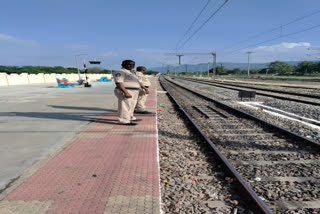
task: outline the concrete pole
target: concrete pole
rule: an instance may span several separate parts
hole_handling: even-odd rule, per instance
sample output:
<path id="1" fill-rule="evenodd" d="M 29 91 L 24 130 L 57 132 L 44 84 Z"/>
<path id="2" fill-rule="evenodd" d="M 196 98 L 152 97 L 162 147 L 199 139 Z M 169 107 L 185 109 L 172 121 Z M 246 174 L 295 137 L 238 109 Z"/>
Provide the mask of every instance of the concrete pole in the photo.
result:
<path id="1" fill-rule="evenodd" d="M 211 63 L 208 62 L 207 70 L 208 74 L 208 79 L 210 77 L 209 74 L 209 64 Z"/>
<path id="2" fill-rule="evenodd" d="M 216 52 L 212 53 L 213 57 L 213 74 L 215 78 L 216 75 L 216 53 L 214 53 Z"/>
<path id="3" fill-rule="evenodd" d="M 179 58 L 179 65 L 181 65 L 181 57 L 184 55 L 182 54 L 177 54 L 176 56 L 180 57 Z"/>
<path id="4" fill-rule="evenodd" d="M 250 54 L 253 52 L 246 52 L 248 55 L 248 78 L 250 75 Z"/>
<path id="5" fill-rule="evenodd" d="M 76 64 L 78 72 L 79 81 L 81 82 L 80 75 L 80 73 L 78 63 L 77 57 L 80 56 L 85 56 L 89 54 L 77 54 L 79 55 L 75 55 Z M 85 62 L 85 57 L 84 60 Z"/>

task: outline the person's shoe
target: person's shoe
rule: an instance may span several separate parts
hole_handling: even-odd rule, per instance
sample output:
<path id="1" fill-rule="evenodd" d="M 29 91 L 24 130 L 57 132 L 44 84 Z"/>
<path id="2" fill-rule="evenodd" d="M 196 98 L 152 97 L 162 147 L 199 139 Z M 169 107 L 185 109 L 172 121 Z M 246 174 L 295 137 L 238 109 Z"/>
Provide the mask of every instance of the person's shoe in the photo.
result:
<path id="1" fill-rule="evenodd" d="M 144 111 L 139 114 L 151 114 L 153 113 L 148 111 Z"/>
<path id="2" fill-rule="evenodd" d="M 135 120 L 130 120 L 135 122 L 142 121 L 142 119 L 141 119 L 133 119 Z"/>
<path id="3" fill-rule="evenodd" d="M 129 123 L 119 123 L 122 125 L 132 126 L 137 125 L 137 123 L 131 122 Z"/>
<path id="4" fill-rule="evenodd" d="M 140 112 L 136 112 L 134 113 L 141 114 L 152 114 L 152 112 L 146 111 L 142 111 Z"/>

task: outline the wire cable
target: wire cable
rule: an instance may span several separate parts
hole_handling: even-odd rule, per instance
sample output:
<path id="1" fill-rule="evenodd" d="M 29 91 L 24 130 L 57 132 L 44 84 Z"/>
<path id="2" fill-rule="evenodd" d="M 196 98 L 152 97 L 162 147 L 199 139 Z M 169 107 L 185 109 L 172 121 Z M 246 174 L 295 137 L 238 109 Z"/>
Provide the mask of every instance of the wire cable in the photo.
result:
<path id="1" fill-rule="evenodd" d="M 207 2 L 198 15 L 191 24 L 185 33 L 176 45 L 176 51 L 177 49 L 177 48 L 180 43 L 184 38 L 190 31 L 193 26 L 198 19 L 202 14 L 205 9 L 206 9 L 209 4 L 211 0 L 208 0 Z"/>
<path id="2" fill-rule="evenodd" d="M 307 31 L 320 27 L 320 24 L 309 28 L 307 28 L 291 33 L 284 35 L 282 35 L 272 39 L 266 40 L 262 42 L 256 43 L 257 44 L 246 46 L 248 47 L 241 48 L 231 52 L 232 53 L 240 51 L 246 49 L 250 47 L 259 45 L 265 43 L 276 40 L 277 39 L 281 38 L 286 37 L 297 34 Z"/>
<path id="3" fill-rule="evenodd" d="M 273 32 L 279 29 L 283 30 L 282 29 L 282 28 L 292 24 L 309 17 L 317 14 L 320 13 L 320 10 L 318 10 L 314 12 L 301 17 L 287 23 L 271 29 L 264 32 L 260 33 L 248 38 L 248 39 L 243 40 L 235 43 L 224 49 L 230 48 L 235 46 L 246 42 L 259 37 L 265 35 L 265 34 Z"/>
<path id="4" fill-rule="evenodd" d="M 179 48 L 176 49 L 178 50 L 184 47 L 187 42 L 190 41 L 193 36 L 200 31 L 202 27 L 210 21 L 210 19 L 214 17 L 225 5 L 229 0 L 225 0 L 225 1 L 210 17 L 195 31 L 194 32 Z"/>

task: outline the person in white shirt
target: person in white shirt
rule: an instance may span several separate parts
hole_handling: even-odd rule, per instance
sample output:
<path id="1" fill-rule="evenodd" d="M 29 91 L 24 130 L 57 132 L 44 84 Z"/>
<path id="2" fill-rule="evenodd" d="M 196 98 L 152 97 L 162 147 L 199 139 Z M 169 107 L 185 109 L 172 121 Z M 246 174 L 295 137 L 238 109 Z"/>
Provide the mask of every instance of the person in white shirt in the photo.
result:
<path id="1" fill-rule="evenodd" d="M 138 125 L 133 121 L 138 121 L 133 115 L 134 109 L 136 105 L 139 93 L 140 87 L 148 93 L 148 89 L 143 86 L 139 81 L 136 75 L 131 71 L 135 66 L 135 62 L 131 60 L 124 60 L 122 63 L 122 69 L 113 72 L 114 82 L 115 80 L 116 87 L 114 91 L 115 94 L 118 99 L 118 119 L 120 124 L 127 125 Z"/>
<path id="2" fill-rule="evenodd" d="M 134 112 L 136 113 L 143 114 L 148 114 L 152 112 L 147 111 L 146 108 L 145 104 L 147 99 L 148 93 L 146 93 L 146 91 L 141 88 L 140 87 L 138 99 Z M 152 85 L 151 84 L 149 80 L 144 74 L 147 70 L 147 68 L 143 66 L 139 66 L 136 70 L 136 74 L 140 83 L 146 88 L 150 89 L 148 88 Z"/>

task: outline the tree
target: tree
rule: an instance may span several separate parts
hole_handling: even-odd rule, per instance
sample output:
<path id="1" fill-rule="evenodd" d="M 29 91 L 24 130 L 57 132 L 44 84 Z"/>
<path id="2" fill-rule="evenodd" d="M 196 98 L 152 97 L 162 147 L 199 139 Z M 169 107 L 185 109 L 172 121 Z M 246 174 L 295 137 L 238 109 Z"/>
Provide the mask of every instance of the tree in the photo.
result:
<path id="1" fill-rule="evenodd" d="M 269 69 L 269 73 L 276 73 L 280 74 L 291 73 L 294 71 L 294 66 L 292 66 L 284 62 L 278 61 L 274 61 L 276 62 L 271 62 L 268 68 Z"/>
<path id="2" fill-rule="evenodd" d="M 148 71 L 144 73 L 147 75 L 155 75 L 159 73 L 158 71 L 148 70 Z"/>
<path id="3" fill-rule="evenodd" d="M 318 71 L 318 67 L 319 67 L 317 62 L 305 61 L 302 62 L 297 65 L 297 67 L 296 72 L 302 75 L 305 75 L 307 73 L 317 73 Z"/>
<path id="4" fill-rule="evenodd" d="M 227 75 L 229 71 L 228 69 L 227 69 L 223 66 L 218 66 L 216 69 L 216 75 Z"/>

